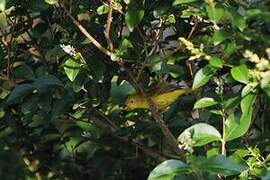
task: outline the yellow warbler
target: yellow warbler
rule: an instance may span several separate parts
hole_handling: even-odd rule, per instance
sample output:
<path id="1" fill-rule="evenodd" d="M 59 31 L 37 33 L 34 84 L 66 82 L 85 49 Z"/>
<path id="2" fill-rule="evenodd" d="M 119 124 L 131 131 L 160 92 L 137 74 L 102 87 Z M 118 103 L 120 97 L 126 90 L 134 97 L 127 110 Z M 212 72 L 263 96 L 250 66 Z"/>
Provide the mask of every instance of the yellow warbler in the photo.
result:
<path id="1" fill-rule="evenodd" d="M 163 110 L 164 110 L 169 106 L 180 96 L 192 92 L 192 89 L 188 88 L 184 88 L 186 89 L 178 89 L 169 91 L 151 96 L 151 98 L 156 105 L 157 105 L 158 109 Z M 147 98 L 145 98 L 138 94 L 133 94 L 135 95 L 130 95 L 127 99 L 125 103 L 128 108 L 131 109 L 141 108 L 144 109 L 149 109 L 149 105 L 146 99 Z"/>

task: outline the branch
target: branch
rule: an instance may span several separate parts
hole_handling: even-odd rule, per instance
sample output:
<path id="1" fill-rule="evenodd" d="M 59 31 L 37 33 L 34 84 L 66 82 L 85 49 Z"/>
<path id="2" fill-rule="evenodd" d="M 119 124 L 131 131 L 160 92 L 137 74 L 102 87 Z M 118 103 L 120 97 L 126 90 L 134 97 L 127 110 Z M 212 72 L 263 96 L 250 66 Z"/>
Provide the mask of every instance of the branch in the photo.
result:
<path id="1" fill-rule="evenodd" d="M 93 45 L 97 47 L 100 51 L 109 56 L 111 56 L 112 53 L 101 45 L 86 29 L 81 25 L 79 21 L 78 21 L 68 12 L 64 6 L 63 7 L 64 11 L 66 12 L 71 19 L 72 21 L 79 29 L 93 44 Z"/>
<path id="2" fill-rule="evenodd" d="M 110 37 L 111 24 L 113 19 L 112 15 L 113 9 L 114 0 L 109 0 L 109 10 L 107 20 L 106 28 L 104 33 L 107 41 L 108 47 L 109 45 L 109 50 L 113 52 L 114 49 L 113 44 Z"/>

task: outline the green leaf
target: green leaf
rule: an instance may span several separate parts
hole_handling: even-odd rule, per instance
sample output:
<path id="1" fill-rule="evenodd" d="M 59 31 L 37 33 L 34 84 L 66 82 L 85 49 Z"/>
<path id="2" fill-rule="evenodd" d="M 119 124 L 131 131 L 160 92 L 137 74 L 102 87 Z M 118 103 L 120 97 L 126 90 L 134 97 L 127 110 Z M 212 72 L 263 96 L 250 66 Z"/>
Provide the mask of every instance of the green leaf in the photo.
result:
<path id="1" fill-rule="evenodd" d="M 250 126 L 251 122 L 252 115 L 253 109 L 253 105 L 256 99 L 256 95 L 251 93 L 247 95 L 241 100 L 241 105 L 240 103 L 242 113 L 241 116 L 237 114 L 233 113 L 231 113 L 226 121 L 225 125 L 225 137 L 226 141 L 230 141 L 239 137 L 243 136 L 248 130 Z"/>
<path id="2" fill-rule="evenodd" d="M 247 169 L 247 167 L 236 163 L 227 157 L 222 155 L 218 155 L 209 158 L 203 157 L 192 158 L 192 164 L 197 168 L 210 173 L 217 174 L 224 176 L 228 176 L 240 174 L 242 172 Z"/>
<path id="3" fill-rule="evenodd" d="M 14 90 L 11 93 L 6 102 L 8 104 L 13 104 L 18 102 L 19 101 L 25 96 L 29 94 L 34 93 L 32 92 L 36 89 L 35 88 L 32 84 L 24 84 L 16 86 Z"/>
<path id="4" fill-rule="evenodd" d="M 149 65 L 151 72 L 156 72 L 161 70 L 162 66 L 162 62 L 163 62 L 161 57 L 158 55 L 155 54 L 150 56 L 146 59 L 147 64 L 150 64 L 150 67 Z"/>
<path id="5" fill-rule="evenodd" d="M 257 83 L 250 83 L 248 84 L 243 88 L 241 92 L 241 96 L 243 97 L 255 90 L 255 87 L 259 84 Z"/>
<path id="6" fill-rule="evenodd" d="M 173 180 L 176 175 L 178 175 L 186 173 L 188 169 L 188 166 L 183 162 L 179 160 L 166 160 L 154 168 L 154 171 L 153 169 L 148 177 L 148 180 Z"/>
<path id="7" fill-rule="evenodd" d="M 222 68 L 223 64 L 222 60 L 218 57 L 211 57 L 210 61 L 209 59 L 209 64 L 213 66 L 213 67 Z"/>
<path id="8" fill-rule="evenodd" d="M 231 16 L 232 25 L 236 27 L 241 31 L 243 31 L 246 27 L 246 22 L 245 18 L 238 13 L 236 12 L 238 11 L 232 11 L 230 12 Z"/>
<path id="9" fill-rule="evenodd" d="M 155 8 L 153 12 L 154 17 L 158 18 L 159 17 L 160 17 L 166 14 L 166 13 L 170 8 L 171 6 L 169 2 L 167 1 L 157 1 L 156 5 L 155 3 Z"/>
<path id="10" fill-rule="evenodd" d="M 249 82 L 249 77 L 248 77 L 249 75 L 247 66 L 244 64 L 237 66 L 232 68 L 231 70 L 231 74 L 232 76 L 235 80 L 245 84 L 248 84 Z"/>
<path id="11" fill-rule="evenodd" d="M 180 4 L 184 4 L 194 2 L 199 0 L 175 0 L 173 4 L 173 6 L 179 5 Z"/>
<path id="12" fill-rule="evenodd" d="M 109 8 L 107 4 L 102 4 L 104 5 L 99 6 L 96 11 L 97 11 L 98 15 L 107 14 L 109 10 Z"/>
<path id="13" fill-rule="evenodd" d="M 58 2 L 58 0 L 45 0 L 45 2 L 51 5 L 57 4 Z"/>
<path id="14" fill-rule="evenodd" d="M 222 7 L 208 6 L 207 5 L 206 10 L 208 14 L 209 18 L 216 22 L 218 22 L 225 14 L 225 12 L 223 8 Z"/>
<path id="15" fill-rule="evenodd" d="M 129 7 L 128 10 L 125 15 L 125 21 L 129 30 L 132 32 L 134 29 L 139 23 L 142 19 L 144 15 L 144 10 L 138 7 Z"/>
<path id="16" fill-rule="evenodd" d="M 22 104 L 21 111 L 25 114 L 31 113 L 32 112 L 36 112 L 37 106 L 38 100 L 39 102 L 39 97 L 35 95 L 27 98 L 26 97 Z"/>
<path id="17" fill-rule="evenodd" d="M 119 102 L 123 102 L 127 96 L 132 94 L 136 91 L 135 90 L 132 85 L 128 82 L 127 81 L 123 81 L 120 85 L 117 85 L 117 78 L 116 76 L 112 79 L 111 86 L 111 94 L 110 98 L 111 96 L 111 101 L 119 103 Z"/>
<path id="18" fill-rule="evenodd" d="M 6 7 L 6 0 L 0 0 L 0 11 L 5 11 Z"/>
<path id="19" fill-rule="evenodd" d="M 51 87 L 62 87 L 64 86 L 62 82 L 56 77 L 52 75 L 48 74 L 44 75 L 43 75 L 38 78 L 33 82 L 33 86 L 37 88 L 39 90 L 50 90 Z"/>
<path id="20" fill-rule="evenodd" d="M 223 29 L 219 29 L 221 30 L 215 32 L 213 35 L 212 40 L 214 44 L 214 45 L 218 45 L 219 44 L 225 40 L 230 38 L 231 36 L 232 35 Z"/>
<path id="21" fill-rule="evenodd" d="M 214 74 L 215 74 L 216 70 L 215 68 L 209 65 L 206 66 L 198 71 L 195 76 L 192 88 L 193 90 L 198 88 L 206 84 Z"/>
<path id="22" fill-rule="evenodd" d="M 212 98 L 206 97 L 204 98 L 202 98 L 197 101 L 194 106 L 194 109 L 209 107 L 215 105 L 219 103 L 217 102 Z"/>
<path id="23" fill-rule="evenodd" d="M 186 142 L 185 141 L 188 137 L 192 139 L 193 143 L 192 145 L 195 146 L 202 146 L 211 142 L 216 141 L 220 141 L 221 137 L 221 136 L 218 130 L 214 127 L 208 124 L 204 123 L 198 123 L 194 125 L 193 125 L 182 132 L 178 137 L 178 141 L 182 143 Z"/>
<path id="24" fill-rule="evenodd" d="M 28 64 L 22 63 L 24 64 L 21 64 L 14 69 L 13 72 L 15 77 L 19 79 L 23 79 L 32 80 L 35 78 L 34 75 L 34 73 L 30 66 L 26 65 Z"/>
<path id="25" fill-rule="evenodd" d="M 75 81 L 74 80 L 79 72 L 80 70 L 81 65 L 79 60 L 77 59 L 79 58 L 72 57 L 68 59 L 65 62 L 64 66 L 64 70 L 66 74 L 71 81 Z"/>

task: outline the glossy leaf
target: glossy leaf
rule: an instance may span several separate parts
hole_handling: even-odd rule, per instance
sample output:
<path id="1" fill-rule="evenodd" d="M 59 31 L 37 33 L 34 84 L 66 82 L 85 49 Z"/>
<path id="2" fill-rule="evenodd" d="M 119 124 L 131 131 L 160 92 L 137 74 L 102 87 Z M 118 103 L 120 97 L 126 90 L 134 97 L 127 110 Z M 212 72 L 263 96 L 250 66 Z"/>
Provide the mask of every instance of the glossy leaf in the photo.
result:
<path id="1" fill-rule="evenodd" d="M 241 100 L 241 109 L 242 113 L 241 116 L 238 114 L 231 113 L 226 121 L 225 132 L 226 136 L 226 141 L 229 141 L 235 139 L 244 135 L 248 130 L 250 126 L 251 122 L 252 115 L 253 111 L 253 105 L 256 99 L 256 94 L 253 94 L 251 93 L 247 95 Z"/>
<path id="2" fill-rule="evenodd" d="M 75 81 L 74 80 L 78 74 L 80 70 L 80 65 L 81 67 L 80 63 L 77 58 L 72 57 L 70 58 L 65 61 L 64 68 L 66 74 L 71 81 Z"/>
<path id="3" fill-rule="evenodd" d="M 6 102 L 8 103 L 6 104 L 11 104 L 19 102 L 23 97 L 29 94 L 34 93 L 32 92 L 36 89 L 35 88 L 32 84 L 21 84 L 23 85 L 18 85 L 11 93 Z"/>
<path id="4" fill-rule="evenodd" d="M 49 90 L 49 88 L 54 87 L 62 87 L 64 86 L 62 82 L 56 77 L 52 75 L 48 74 L 46 75 L 40 76 L 40 77 L 36 79 L 33 83 L 33 86 L 40 90 Z"/>
<path id="5" fill-rule="evenodd" d="M 196 89 L 206 84 L 214 74 L 215 74 L 216 70 L 214 67 L 207 65 L 209 66 L 206 66 L 198 71 L 195 76 L 192 87 L 192 89 Z"/>
<path id="6" fill-rule="evenodd" d="M 144 10 L 140 8 L 134 7 L 130 8 L 129 8 L 125 15 L 125 21 L 129 30 L 132 32 L 134 29 L 139 23 L 142 19 L 144 15 Z"/>
<path id="7" fill-rule="evenodd" d="M 210 5 L 206 7 L 206 11 L 207 11 L 209 17 L 216 22 L 218 22 L 225 14 L 225 12 L 223 8 L 221 7 L 217 7 Z"/>
<path id="8" fill-rule="evenodd" d="M 194 106 L 194 109 L 209 107 L 215 105 L 219 103 L 217 102 L 212 98 L 204 97 L 206 98 L 202 98 L 197 101 Z"/>
<path id="9" fill-rule="evenodd" d="M 51 5 L 57 4 L 58 2 L 58 0 L 45 0 L 45 2 Z"/>
<path id="10" fill-rule="evenodd" d="M 173 4 L 175 6 L 180 4 L 184 4 L 198 1 L 199 0 L 175 0 Z"/>
<path id="11" fill-rule="evenodd" d="M 203 157 L 194 158 L 192 161 L 197 168 L 210 173 L 217 174 L 224 176 L 228 176 L 240 174 L 242 172 L 247 169 L 247 167 L 236 163 L 227 157 L 222 155 L 217 155 L 209 158 Z"/>
<path id="12" fill-rule="evenodd" d="M 249 75 L 247 66 L 244 64 L 237 66 L 232 68 L 231 70 L 231 74 L 232 76 L 235 80 L 245 84 L 248 84 L 249 82 Z"/>
<path id="13" fill-rule="evenodd" d="M 202 146 L 211 142 L 216 141 L 220 141 L 221 136 L 218 130 L 214 127 L 208 124 L 204 123 L 198 123 L 194 125 L 193 125 L 182 132 L 178 137 L 178 141 L 180 142 L 185 141 L 186 138 L 189 137 L 192 139 L 193 143 L 192 145 L 195 146 Z"/>
<path id="14" fill-rule="evenodd" d="M 153 169 L 148 177 L 148 180 L 162 180 L 164 179 L 169 180 L 173 180 L 176 175 L 184 174 L 188 170 L 188 166 L 183 162 L 179 160 L 166 160 Z"/>
<path id="15" fill-rule="evenodd" d="M 0 0 L 0 11 L 4 11 L 6 8 L 6 0 Z"/>

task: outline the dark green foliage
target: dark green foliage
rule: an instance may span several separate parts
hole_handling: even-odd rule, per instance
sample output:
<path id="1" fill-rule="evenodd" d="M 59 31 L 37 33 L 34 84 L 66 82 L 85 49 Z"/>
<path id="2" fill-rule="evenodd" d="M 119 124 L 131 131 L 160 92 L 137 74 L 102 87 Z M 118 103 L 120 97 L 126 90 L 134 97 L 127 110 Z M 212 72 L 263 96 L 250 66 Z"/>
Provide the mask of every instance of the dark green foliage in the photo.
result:
<path id="1" fill-rule="evenodd" d="M 0 179 L 87 179 L 104 180 L 149 179 L 153 180 L 170 179 L 269 179 L 270 155 L 269 143 L 270 49 L 270 0 L 241 1 L 237 0 L 226 1 L 216 0 L 170 0 L 166 1 L 140 0 L 91 1 L 83 0 L 7 0 L 0 2 L 0 33 L 1 37 L 0 60 Z M 155 108 L 128 110 L 124 103 L 127 96 L 136 93 L 161 92 L 169 86 L 177 85 L 193 87 L 194 93 L 181 97 L 164 112 L 157 112 Z"/>

